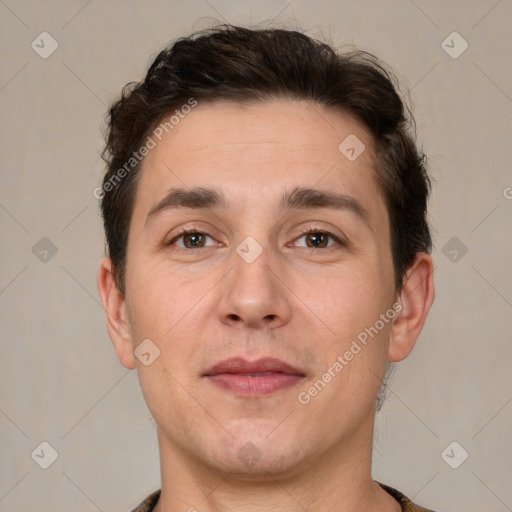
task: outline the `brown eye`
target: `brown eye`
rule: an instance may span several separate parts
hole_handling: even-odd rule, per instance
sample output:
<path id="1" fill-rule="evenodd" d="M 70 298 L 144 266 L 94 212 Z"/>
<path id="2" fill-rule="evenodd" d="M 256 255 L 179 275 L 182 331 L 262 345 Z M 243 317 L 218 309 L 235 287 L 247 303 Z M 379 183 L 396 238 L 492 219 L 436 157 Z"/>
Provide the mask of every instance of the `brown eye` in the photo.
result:
<path id="1" fill-rule="evenodd" d="M 296 240 L 305 239 L 305 245 L 301 244 L 296 244 L 303 247 L 317 249 L 322 249 L 330 247 L 337 244 L 339 245 L 343 245 L 338 237 L 328 232 L 316 230 L 309 230 Z M 331 239 L 335 243 L 329 243 Z"/>
<path id="2" fill-rule="evenodd" d="M 205 238 L 203 234 L 199 233 L 191 233 L 183 236 L 183 239 L 185 247 L 189 248 L 202 247 L 204 246 Z"/>
<path id="3" fill-rule="evenodd" d="M 320 233 L 308 233 L 306 236 L 307 243 L 308 247 L 323 248 L 327 246 L 329 237 L 327 234 L 318 232 Z"/>
<path id="4" fill-rule="evenodd" d="M 183 231 L 169 242 L 168 245 L 175 245 L 179 248 L 184 249 L 193 249 L 206 247 L 214 245 L 214 243 L 206 244 L 206 240 L 211 237 L 204 233 L 196 231 Z"/>

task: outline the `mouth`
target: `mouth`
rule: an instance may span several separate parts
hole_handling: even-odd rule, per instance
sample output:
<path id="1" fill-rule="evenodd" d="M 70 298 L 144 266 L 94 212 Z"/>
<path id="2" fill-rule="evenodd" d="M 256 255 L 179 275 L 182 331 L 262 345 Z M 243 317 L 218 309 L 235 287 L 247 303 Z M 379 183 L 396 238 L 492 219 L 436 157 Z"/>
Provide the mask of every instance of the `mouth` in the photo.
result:
<path id="1" fill-rule="evenodd" d="M 295 385 L 305 378 L 305 373 L 278 359 L 267 357 L 251 362 L 241 358 L 230 358 L 215 365 L 202 375 L 214 385 L 238 396 L 249 396 L 253 397 L 264 396 L 280 391 Z"/>

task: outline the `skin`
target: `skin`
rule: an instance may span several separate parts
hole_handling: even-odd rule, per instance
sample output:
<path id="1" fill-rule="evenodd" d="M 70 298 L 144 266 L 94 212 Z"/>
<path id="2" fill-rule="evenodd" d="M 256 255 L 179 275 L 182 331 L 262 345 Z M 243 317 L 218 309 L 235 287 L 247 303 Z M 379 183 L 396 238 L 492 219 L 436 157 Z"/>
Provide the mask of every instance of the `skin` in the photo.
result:
<path id="1" fill-rule="evenodd" d="M 401 290 L 395 290 L 390 244 L 389 216 L 375 177 L 372 138 L 361 124 L 349 116 L 303 101 L 279 99 L 247 105 L 224 101 L 197 105 L 144 159 L 129 233 L 125 296 L 115 286 L 110 259 L 103 259 L 98 276 L 98 289 L 105 308 L 109 333 L 122 366 L 137 370 L 144 397 L 157 426 L 162 476 L 162 493 L 156 511 L 303 511 L 400 511 L 400 505 L 371 479 L 371 457 L 376 398 L 387 361 L 400 361 L 410 353 L 421 330 L 434 297 L 433 268 L 429 255 L 418 253 Z M 252 361 L 264 356 L 276 357 L 300 369 L 306 376 L 296 385 L 263 397 L 240 397 L 212 385 L 202 374 L 215 363 L 236 355 Z M 366 221 L 349 209 L 278 209 L 280 195 L 297 187 L 337 192 L 354 197 L 367 212 Z M 297 399 L 348 350 L 358 334 L 374 324 L 399 299 L 403 309 L 305 406 Z M 205 185 L 222 191 L 229 201 L 229 208 L 185 208 L 164 210 L 147 220 L 148 213 L 174 187 L 190 188 Z M 355 161 L 349 161 L 337 148 L 349 134 L 355 134 L 367 147 Z M 160 356 L 147 366 L 134 356 L 134 349 L 147 338 L 160 349 Z M 251 264 L 242 259 L 235 249 L 250 235 L 264 250 Z M 314 246 L 315 235 L 303 235 L 311 226 L 339 237 Z M 168 245 L 182 228 L 194 228 L 206 235 L 192 240 L 183 237 Z M 258 462 L 249 465 L 238 453 L 248 443 Z"/>

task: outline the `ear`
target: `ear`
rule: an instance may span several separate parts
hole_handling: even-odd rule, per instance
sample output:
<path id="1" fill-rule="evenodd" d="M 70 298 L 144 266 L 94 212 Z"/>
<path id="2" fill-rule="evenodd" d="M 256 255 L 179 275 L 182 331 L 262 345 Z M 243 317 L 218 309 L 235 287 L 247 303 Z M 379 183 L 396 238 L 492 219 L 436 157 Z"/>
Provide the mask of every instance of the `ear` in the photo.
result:
<path id="1" fill-rule="evenodd" d="M 407 273 L 399 296 L 402 309 L 401 309 L 392 326 L 390 343 L 388 350 L 388 361 L 398 362 L 406 358 L 412 350 L 425 322 L 426 318 L 434 299 L 433 263 L 431 257 L 424 253 L 417 253 L 413 263 Z"/>
<path id="2" fill-rule="evenodd" d="M 131 332 L 126 311 L 126 304 L 124 296 L 119 290 L 115 282 L 112 269 L 112 261 L 107 257 L 102 260 L 98 274 L 97 284 L 98 290 L 105 312 L 108 332 L 113 344 L 119 360 L 124 367 L 130 369 L 135 369 L 135 364 Z"/>

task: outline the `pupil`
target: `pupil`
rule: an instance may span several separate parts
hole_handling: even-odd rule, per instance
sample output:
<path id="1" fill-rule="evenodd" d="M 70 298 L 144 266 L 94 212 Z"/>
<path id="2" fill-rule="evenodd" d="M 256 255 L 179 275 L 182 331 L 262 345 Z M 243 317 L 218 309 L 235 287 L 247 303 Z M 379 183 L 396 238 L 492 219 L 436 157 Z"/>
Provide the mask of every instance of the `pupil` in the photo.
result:
<path id="1" fill-rule="evenodd" d="M 188 241 L 192 246 L 196 247 L 201 245 L 199 240 L 202 235 L 198 233 L 194 233 L 186 236 L 186 241 Z"/>
<path id="2" fill-rule="evenodd" d="M 321 233 L 316 233 L 318 234 L 310 234 L 309 236 L 311 237 L 310 240 L 313 240 L 313 247 L 325 246 L 324 242 L 326 237 L 326 235 Z"/>

